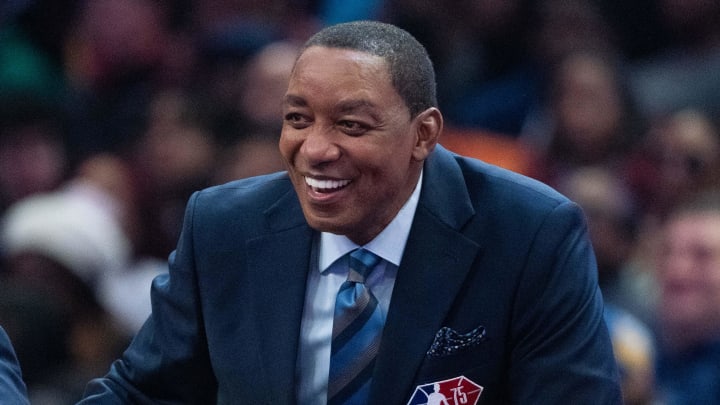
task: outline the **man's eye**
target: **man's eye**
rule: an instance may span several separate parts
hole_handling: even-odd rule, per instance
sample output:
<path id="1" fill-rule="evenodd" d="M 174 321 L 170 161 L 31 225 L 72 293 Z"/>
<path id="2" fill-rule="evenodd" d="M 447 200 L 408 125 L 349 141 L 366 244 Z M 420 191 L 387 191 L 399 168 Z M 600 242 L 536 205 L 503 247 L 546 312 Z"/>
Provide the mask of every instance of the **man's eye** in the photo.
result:
<path id="1" fill-rule="evenodd" d="M 366 127 L 360 123 L 353 121 L 349 121 L 345 120 L 338 123 L 339 127 L 345 132 L 349 134 L 359 134 L 366 131 Z"/>
<path id="2" fill-rule="evenodd" d="M 345 128 L 350 129 L 355 129 L 360 127 L 360 124 L 356 123 L 358 122 L 348 121 L 343 121 L 339 124 Z"/>
<path id="3" fill-rule="evenodd" d="M 287 122 L 295 127 L 300 127 L 305 126 L 309 123 L 309 119 L 308 119 L 304 116 L 302 114 L 296 113 L 289 113 L 285 115 L 285 121 L 288 121 Z"/>
<path id="4" fill-rule="evenodd" d="M 295 121 L 299 121 L 301 118 L 300 114 L 296 113 L 289 113 L 285 115 L 285 120 L 293 122 Z"/>

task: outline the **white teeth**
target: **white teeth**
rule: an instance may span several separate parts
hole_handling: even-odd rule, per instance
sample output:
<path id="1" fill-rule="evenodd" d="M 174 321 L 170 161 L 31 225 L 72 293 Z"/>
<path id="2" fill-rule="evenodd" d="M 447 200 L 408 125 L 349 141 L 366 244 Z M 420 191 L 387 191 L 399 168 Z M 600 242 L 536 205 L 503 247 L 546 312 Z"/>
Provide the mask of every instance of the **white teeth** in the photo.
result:
<path id="1" fill-rule="evenodd" d="M 332 190 L 340 188 L 345 186 L 350 183 L 350 180 L 322 180 L 314 179 L 309 177 L 305 177 L 306 184 L 314 189 L 319 190 Z"/>

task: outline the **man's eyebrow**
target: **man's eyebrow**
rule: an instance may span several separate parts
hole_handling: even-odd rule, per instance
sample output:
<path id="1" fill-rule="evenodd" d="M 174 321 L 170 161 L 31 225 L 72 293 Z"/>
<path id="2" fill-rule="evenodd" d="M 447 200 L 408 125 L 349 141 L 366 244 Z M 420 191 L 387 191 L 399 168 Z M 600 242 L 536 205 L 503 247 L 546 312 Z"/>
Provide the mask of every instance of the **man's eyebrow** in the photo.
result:
<path id="1" fill-rule="evenodd" d="M 298 96 L 292 95 L 286 95 L 283 100 L 283 104 L 286 105 L 294 106 L 299 107 L 307 106 L 307 101 L 303 98 Z"/>
<path id="2" fill-rule="evenodd" d="M 341 101 L 332 109 L 336 112 L 334 113 L 345 114 L 358 113 L 362 112 L 367 114 L 377 121 L 381 121 L 381 115 L 377 105 L 366 99 L 359 98 Z M 309 105 L 307 100 L 300 96 L 288 94 L 283 98 L 283 105 L 287 107 L 296 107 L 301 108 L 306 107 Z"/>
<path id="3" fill-rule="evenodd" d="M 377 106 L 368 100 L 364 99 L 354 99 L 340 102 L 337 106 L 337 111 L 344 113 L 352 112 L 359 109 L 373 109 Z"/>

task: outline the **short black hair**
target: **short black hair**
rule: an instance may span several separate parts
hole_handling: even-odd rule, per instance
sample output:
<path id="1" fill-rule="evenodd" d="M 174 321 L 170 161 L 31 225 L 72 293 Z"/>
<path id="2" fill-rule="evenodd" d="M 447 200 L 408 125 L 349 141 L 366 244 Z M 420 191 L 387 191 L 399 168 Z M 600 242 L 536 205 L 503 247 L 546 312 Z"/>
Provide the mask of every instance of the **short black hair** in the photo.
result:
<path id="1" fill-rule="evenodd" d="M 437 107 L 435 72 L 432 63 L 426 50 L 410 33 L 396 26 L 381 22 L 364 20 L 333 25 L 323 29 L 311 37 L 303 46 L 301 53 L 310 47 L 315 46 L 350 49 L 381 57 L 387 61 L 388 66 L 393 86 L 409 108 L 412 117 L 431 107 Z"/>

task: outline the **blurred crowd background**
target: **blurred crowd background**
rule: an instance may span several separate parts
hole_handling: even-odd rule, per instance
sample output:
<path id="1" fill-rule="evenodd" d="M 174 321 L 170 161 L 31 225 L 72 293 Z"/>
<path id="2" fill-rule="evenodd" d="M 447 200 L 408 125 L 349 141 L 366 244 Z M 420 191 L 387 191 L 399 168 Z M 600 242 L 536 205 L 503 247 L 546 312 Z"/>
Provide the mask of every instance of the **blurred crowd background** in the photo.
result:
<path id="1" fill-rule="evenodd" d="M 87 380 L 104 373 L 149 313 L 150 279 L 166 270 L 165 262 L 179 235 L 185 202 L 192 191 L 230 180 L 283 169 L 277 148 L 281 122 L 280 102 L 299 45 L 322 26 L 343 21 L 373 18 L 400 25 L 425 44 L 436 66 L 440 105 L 447 122 L 441 144 L 544 181 L 576 200 L 587 214 L 626 400 L 630 404 L 718 403 L 720 399 L 720 200 L 720 1 L 704 0 L 0 0 L 0 323 L 13 339 L 34 404 L 67 404 L 76 402 Z"/>

